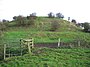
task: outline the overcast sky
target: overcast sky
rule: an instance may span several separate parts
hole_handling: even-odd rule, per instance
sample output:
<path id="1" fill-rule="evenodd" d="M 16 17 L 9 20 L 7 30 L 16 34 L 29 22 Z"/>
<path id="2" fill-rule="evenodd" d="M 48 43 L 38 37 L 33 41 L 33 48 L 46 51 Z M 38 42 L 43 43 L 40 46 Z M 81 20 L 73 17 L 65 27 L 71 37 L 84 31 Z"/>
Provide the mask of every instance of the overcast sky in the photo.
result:
<path id="1" fill-rule="evenodd" d="M 90 7 L 89 9 L 90 5 L 90 1 L 89 3 L 90 0 L 0 0 L 0 17 L 1 21 L 3 19 L 12 20 L 12 17 L 15 16 L 21 15 L 26 16 L 33 12 L 36 12 L 38 16 L 47 16 L 48 13 L 51 12 L 55 13 L 60 12 L 65 16 L 65 20 L 66 19 L 69 17 L 71 17 L 71 19 L 76 19 L 78 23 L 79 22 L 90 22 Z"/>

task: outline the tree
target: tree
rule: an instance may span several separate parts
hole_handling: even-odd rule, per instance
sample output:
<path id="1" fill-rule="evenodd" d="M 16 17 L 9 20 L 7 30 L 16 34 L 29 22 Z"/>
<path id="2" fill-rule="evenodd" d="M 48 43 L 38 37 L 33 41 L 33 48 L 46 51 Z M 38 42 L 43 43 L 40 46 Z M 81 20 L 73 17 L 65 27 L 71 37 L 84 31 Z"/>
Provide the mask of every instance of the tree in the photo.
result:
<path id="1" fill-rule="evenodd" d="M 54 18 L 55 16 L 51 11 L 48 15 L 49 18 Z"/>
<path id="2" fill-rule="evenodd" d="M 71 22 L 75 24 L 77 23 L 75 19 L 71 19 L 73 20 Z"/>
<path id="3" fill-rule="evenodd" d="M 57 13 L 56 16 L 58 18 L 62 18 L 63 20 L 64 16 L 64 15 L 61 14 L 63 13 Z"/>
<path id="4" fill-rule="evenodd" d="M 32 13 L 32 14 L 29 15 L 31 16 L 36 16 L 36 13 Z"/>
<path id="5" fill-rule="evenodd" d="M 86 22 L 83 24 L 84 28 L 85 33 L 86 32 L 90 32 L 90 23 Z"/>

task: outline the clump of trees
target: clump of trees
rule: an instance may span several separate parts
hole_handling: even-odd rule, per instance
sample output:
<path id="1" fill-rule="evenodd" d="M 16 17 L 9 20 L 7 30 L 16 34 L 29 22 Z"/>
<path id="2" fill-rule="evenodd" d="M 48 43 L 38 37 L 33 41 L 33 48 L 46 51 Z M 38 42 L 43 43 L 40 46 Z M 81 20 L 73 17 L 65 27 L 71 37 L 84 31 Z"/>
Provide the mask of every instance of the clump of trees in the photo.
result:
<path id="1" fill-rule="evenodd" d="M 62 18 L 63 20 L 64 16 L 62 13 L 61 13 L 56 13 L 56 18 Z M 54 18 L 55 16 L 55 14 L 51 12 L 48 14 L 49 19 L 50 18 Z"/>
<path id="2" fill-rule="evenodd" d="M 86 22 L 84 23 L 78 23 L 77 26 L 85 28 L 82 30 L 85 32 L 89 32 L 90 34 L 90 23 Z"/>
<path id="3" fill-rule="evenodd" d="M 29 15 L 31 16 L 23 17 L 22 15 L 16 16 L 13 17 L 14 21 L 15 21 L 17 26 L 22 26 L 33 25 L 36 18 L 36 13 L 32 13 L 32 14 Z"/>
<path id="4" fill-rule="evenodd" d="M 84 23 L 83 24 L 84 30 L 85 32 L 89 32 L 90 34 L 90 23 L 86 22 Z"/>
<path id="5" fill-rule="evenodd" d="M 56 16 L 58 18 L 62 18 L 63 20 L 64 16 L 62 13 L 57 13 Z"/>

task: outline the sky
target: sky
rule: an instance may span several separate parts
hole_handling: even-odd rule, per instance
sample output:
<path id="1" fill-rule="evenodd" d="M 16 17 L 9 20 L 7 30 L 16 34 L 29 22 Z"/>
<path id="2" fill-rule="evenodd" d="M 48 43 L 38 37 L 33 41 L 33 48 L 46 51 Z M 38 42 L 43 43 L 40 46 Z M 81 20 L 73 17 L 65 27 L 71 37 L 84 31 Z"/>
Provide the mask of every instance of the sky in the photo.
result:
<path id="1" fill-rule="evenodd" d="M 64 15 L 66 20 L 67 20 L 69 16 L 71 19 L 75 19 L 76 21 L 81 23 L 86 22 L 90 22 L 90 17 L 89 19 L 90 15 L 90 7 L 89 9 L 90 5 L 90 0 L 0 0 L 0 20 L 4 19 L 8 20 L 12 20 L 13 18 L 11 17 L 21 15 L 25 16 L 29 15 L 34 12 L 38 13 L 37 14 L 37 16 L 47 16 L 49 12 L 53 12 L 55 14 L 59 12 L 63 14 Z"/>

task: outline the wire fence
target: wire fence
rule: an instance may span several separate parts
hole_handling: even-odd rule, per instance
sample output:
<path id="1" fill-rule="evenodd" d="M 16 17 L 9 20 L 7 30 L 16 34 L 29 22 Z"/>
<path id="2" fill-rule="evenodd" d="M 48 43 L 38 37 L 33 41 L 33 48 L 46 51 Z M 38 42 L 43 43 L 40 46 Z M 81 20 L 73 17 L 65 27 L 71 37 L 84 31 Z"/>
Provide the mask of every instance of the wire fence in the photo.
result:
<path id="1" fill-rule="evenodd" d="M 0 60 L 8 58 L 14 56 L 21 56 L 27 53 L 28 49 L 22 46 L 24 45 L 20 44 L 20 42 L 11 42 L 6 44 L 0 45 Z"/>
<path id="2" fill-rule="evenodd" d="M 12 42 L 8 42 L 3 44 L 2 46 L 0 43 L 0 60 L 10 57 L 15 56 L 21 56 L 27 53 L 28 53 L 28 47 L 23 46 L 20 41 L 21 40 L 16 41 L 12 40 Z M 48 44 L 43 43 L 39 45 L 40 44 L 35 44 L 36 47 L 61 47 L 62 49 L 62 47 L 65 48 L 70 48 L 79 47 L 86 48 L 90 48 L 90 42 L 87 42 L 83 40 L 75 40 L 72 42 L 65 43 L 60 41 L 60 38 L 59 40 L 56 44 L 55 42 L 55 46 L 54 43 L 50 44 L 46 45 Z M 52 45 L 53 46 L 51 46 L 51 45 Z"/>

